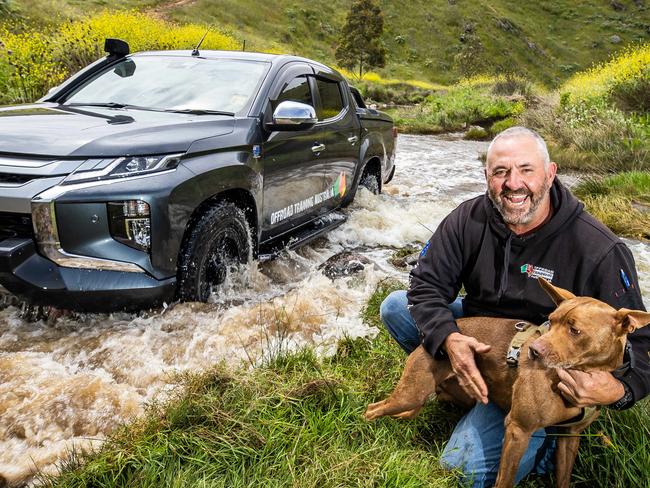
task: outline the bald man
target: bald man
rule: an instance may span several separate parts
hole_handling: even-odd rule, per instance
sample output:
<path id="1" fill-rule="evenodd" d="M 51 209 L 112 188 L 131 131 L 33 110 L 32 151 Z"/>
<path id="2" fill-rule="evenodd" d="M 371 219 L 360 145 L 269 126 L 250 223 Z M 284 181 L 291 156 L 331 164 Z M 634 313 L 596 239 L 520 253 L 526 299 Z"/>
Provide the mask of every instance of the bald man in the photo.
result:
<path id="1" fill-rule="evenodd" d="M 625 244 L 601 223 L 584 211 L 583 206 L 556 178 L 557 165 L 550 160 L 545 142 L 535 131 L 522 127 L 512 127 L 498 134 L 489 146 L 485 169 L 487 193 L 462 203 L 444 219 L 423 249 L 417 264 L 411 273 L 409 290 L 394 292 L 383 302 L 380 310 L 382 321 L 392 336 L 408 354 L 421 343 L 432 356 L 448 356 L 462 387 L 477 403 L 460 421 L 445 448 L 441 460 L 446 467 L 459 469 L 473 487 L 492 486 L 496 478 L 503 439 L 505 413 L 489 401 L 487 387 L 476 366 L 474 355 L 488 350 L 490 346 L 460 333 L 454 319 L 464 316 L 489 316 L 515 318 L 541 324 L 556 307 L 535 279 L 541 277 L 578 295 L 595 297 L 617 308 L 644 309 L 632 254 Z M 650 366 L 647 359 L 650 346 L 650 328 L 638 330 L 629 336 L 632 367 L 615 376 L 607 372 L 587 373 L 561 369 L 559 389 L 568 401 L 578 406 L 606 405 L 619 409 L 629 408 L 650 392 Z M 555 443 L 550 431 L 542 429 L 534 434 L 517 472 L 517 483 L 530 472 L 545 473 L 553 470 Z M 456 296 L 463 285 L 467 294 L 462 299 Z"/>

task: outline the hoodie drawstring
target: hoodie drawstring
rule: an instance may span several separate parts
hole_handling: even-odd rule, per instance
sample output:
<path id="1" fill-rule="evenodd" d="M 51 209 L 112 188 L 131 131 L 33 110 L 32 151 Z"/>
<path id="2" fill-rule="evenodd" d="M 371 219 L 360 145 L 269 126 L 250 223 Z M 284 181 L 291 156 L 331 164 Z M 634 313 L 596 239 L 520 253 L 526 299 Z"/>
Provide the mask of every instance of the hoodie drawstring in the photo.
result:
<path id="1" fill-rule="evenodd" d="M 500 302 L 501 298 L 507 289 L 508 285 L 508 271 L 510 258 L 511 246 L 513 235 L 512 233 L 509 233 L 506 243 L 504 253 L 503 265 L 501 278 L 500 285 L 497 296 L 497 301 Z"/>

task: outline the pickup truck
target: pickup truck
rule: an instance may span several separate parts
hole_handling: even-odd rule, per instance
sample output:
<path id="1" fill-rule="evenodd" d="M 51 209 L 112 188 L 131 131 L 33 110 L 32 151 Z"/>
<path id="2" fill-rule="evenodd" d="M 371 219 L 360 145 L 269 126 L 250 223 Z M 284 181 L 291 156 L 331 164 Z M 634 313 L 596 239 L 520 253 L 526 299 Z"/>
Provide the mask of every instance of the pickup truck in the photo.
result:
<path id="1" fill-rule="evenodd" d="M 0 285 L 31 303 L 87 311 L 138 310 L 178 299 L 205 301 L 238 263 L 271 258 L 284 248 L 298 246 L 345 222 L 346 216 L 340 209 L 351 202 L 360 184 L 377 193 L 393 177 L 396 132 L 389 116 L 366 107 L 361 97 L 337 71 L 312 60 L 294 56 L 225 51 L 161 51 L 130 54 L 127 42 L 112 38 L 104 44 L 108 55 L 89 65 L 35 103 L 0 108 Z"/>

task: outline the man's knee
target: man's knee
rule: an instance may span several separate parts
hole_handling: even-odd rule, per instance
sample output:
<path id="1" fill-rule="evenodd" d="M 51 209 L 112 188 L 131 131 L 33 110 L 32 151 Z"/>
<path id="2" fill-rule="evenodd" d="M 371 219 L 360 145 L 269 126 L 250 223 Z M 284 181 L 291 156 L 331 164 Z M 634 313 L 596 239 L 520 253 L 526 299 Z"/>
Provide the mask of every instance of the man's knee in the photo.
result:
<path id="1" fill-rule="evenodd" d="M 408 302 L 406 296 L 406 291 L 400 290 L 392 293 L 383 301 L 380 307 L 380 316 L 381 320 L 391 336 L 395 339 L 405 352 L 409 355 L 420 343 L 419 332 L 413 320 L 407 307 Z"/>
<path id="2" fill-rule="evenodd" d="M 380 306 L 380 318 L 382 322 L 385 325 L 390 328 L 391 325 L 400 320 L 404 315 L 404 313 L 408 313 L 407 305 L 406 292 L 405 290 L 398 290 L 389 294 L 383 301 Z"/>

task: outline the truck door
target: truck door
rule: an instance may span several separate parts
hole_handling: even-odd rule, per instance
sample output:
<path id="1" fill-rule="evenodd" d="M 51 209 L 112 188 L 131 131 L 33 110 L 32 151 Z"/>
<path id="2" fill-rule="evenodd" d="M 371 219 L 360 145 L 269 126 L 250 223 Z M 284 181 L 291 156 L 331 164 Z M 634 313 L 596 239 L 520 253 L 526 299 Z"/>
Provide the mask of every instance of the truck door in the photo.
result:
<path id="1" fill-rule="evenodd" d="M 320 157 L 325 166 L 325 190 L 331 195 L 323 201 L 326 209 L 332 209 L 339 206 L 343 198 L 350 190 L 354 180 L 355 171 L 359 166 L 360 143 L 361 127 L 352 102 L 349 98 L 349 91 L 343 81 L 335 77 L 327 77 L 327 73 L 320 73 L 313 77 L 313 84 L 316 95 L 316 102 L 317 114 L 319 121 L 317 126 L 320 131 L 320 139 L 325 147 Z"/>
<path id="2" fill-rule="evenodd" d="M 326 165 L 322 158 L 322 132 L 317 124 L 307 130 L 274 131 L 270 133 L 263 146 L 264 195 L 263 208 L 263 240 L 274 237 L 312 220 L 320 214 L 321 204 L 316 199 L 323 191 Z M 285 71 L 278 76 L 278 80 L 269 93 L 269 106 L 266 111 L 271 113 L 280 101 L 290 100 L 305 103 L 315 107 L 314 95 L 310 78 L 314 71 L 309 65 L 301 63 L 292 63 Z"/>

